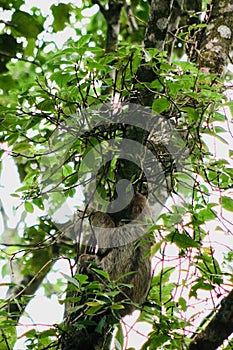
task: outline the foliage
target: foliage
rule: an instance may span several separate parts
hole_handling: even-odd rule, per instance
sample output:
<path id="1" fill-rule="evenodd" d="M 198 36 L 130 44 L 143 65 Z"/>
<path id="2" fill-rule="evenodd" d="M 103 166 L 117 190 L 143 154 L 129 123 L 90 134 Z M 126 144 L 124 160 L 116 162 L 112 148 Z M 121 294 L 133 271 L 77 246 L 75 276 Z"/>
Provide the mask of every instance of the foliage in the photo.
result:
<path id="1" fill-rule="evenodd" d="M 97 6 L 83 0 L 81 9 L 70 3 L 53 4 L 46 18 L 38 7 L 25 10 L 24 0 L 16 1 L 0 1 L 3 13 L 10 13 L 10 19 L 3 23 L 0 36 L 0 123 L 2 149 L 0 155 L 4 158 L 7 153 L 14 159 L 22 185 L 12 195 L 25 207 L 21 223 L 35 211 L 41 213 L 36 224 L 30 227 L 24 224 L 24 233 L 9 238 L 3 233 L 1 257 L 4 261 L 2 275 L 9 273 L 9 261 L 19 261 L 21 277 L 30 275 L 44 277 L 50 272 L 54 262 L 65 257 L 72 265 L 77 253 L 75 243 L 63 237 L 58 227 L 49 217 L 71 198 L 76 198 L 79 188 L 88 181 L 89 163 L 82 164 L 82 160 L 94 146 L 101 144 L 103 149 L 110 152 L 105 141 L 121 138 L 124 133 L 123 126 L 104 130 L 98 126 L 91 131 L 88 124 L 85 130 L 75 141 L 69 139 L 63 129 L 71 121 L 75 126 L 74 133 L 83 127 L 85 115 L 91 109 L 97 110 L 114 97 L 126 102 L 137 92 L 146 89 L 154 94 L 152 109 L 154 113 L 163 115 L 174 123 L 184 139 L 190 155 L 186 173 L 175 173 L 174 180 L 173 205 L 168 204 L 157 222 L 149 230 L 155 234 L 155 242 L 150 251 L 155 263 L 155 270 L 148 298 L 137 321 L 147 323 L 153 327 L 142 349 L 184 349 L 190 340 L 189 335 L 197 324 L 196 319 L 203 316 L 201 311 L 191 311 L 201 301 L 219 299 L 232 285 L 231 267 L 232 261 L 232 250 L 228 246 L 223 261 L 214 253 L 213 231 L 218 232 L 220 244 L 223 236 L 232 235 L 232 225 L 226 217 L 233 211 L 232 188 L 233 182 L 232 153 L 227 142 L 228 120 L 225 111 L 232 108 L 232 102 L 227 101 L 224 93 L 224 83 L 216 74 L 203 72 L 193 62 L 179 61 L 176 54 L 170 63 L 166 52 L 160 52 L 154 48 L 143 48 L 142 45 L 149 15 L 149 4 L 145 1 L 131 1 L 138 26 L 130 37 L 126 8 L 122 13 L 119 46 L 116 52 L 105 53 L 106 21 Z M 85 300 L 75 307 L 86 316 L 78 322 L 80 327 L 84 327 L 87 320 L 110 309 L 113 314 L 125 306 L 113 300 L 122 284 L 118 281 L 103 284 L 89 281 L 85 273 L 74 277 L 64 276 L 75 289 L 86 293 Z M 41 333 L 33 329 L 26 333 L 27 349 L 57 349 L 59 336 L 64 329 L 64 325 L 56 325 Z M 5 310 L 6 302 L 2 300 L 0 323 L 0 349 L 14 348 L 17 323 Z M 99 169 L 98 176 L 99 180 L 98 189 L 103 199 L 111 200 L 114 195 L 116 162 L 111 161 Z M 134 81 L 143 58 L 156 75 L 153 81 Z M 46 34 L 58 32 L 61 37 L 68 26 L 73 34 L 61 47 Z M 211 146 L 211 142 L 228 147 L 229 156 L 217 156 Z M 119 321 L 116 336 L 116 349 L 123 349 L 124 337 Z M 50 293 L 61 292 L 62 288 L 59 280 Z M 193 29 L 187 27 L 180 37 L 183 41 Z M 108 281 L 108 276 L 97 268 L 96 273 Z M 27 297 L 22 293 L 20 301 L 27 305 Z M 102 332 L 103 321 L 95 326 Z M 68 297 L 63 303 L 78 301 Z M 44 280 L 44 287 L 48 296 L 49 288 Z M 64 148 L 69 143 L 69 152 Z M 95 14 L 89 16 L 91 9 Z M 90 162 L 95 162 L 97 155 Z"/>

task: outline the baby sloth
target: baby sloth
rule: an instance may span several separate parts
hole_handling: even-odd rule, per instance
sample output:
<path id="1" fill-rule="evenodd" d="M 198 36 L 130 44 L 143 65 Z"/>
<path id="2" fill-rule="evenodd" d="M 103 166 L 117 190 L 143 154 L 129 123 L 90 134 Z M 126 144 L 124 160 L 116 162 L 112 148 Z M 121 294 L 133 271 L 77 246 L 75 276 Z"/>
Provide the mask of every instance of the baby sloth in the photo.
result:
<path id="1" fill-rule="evenodd" d="M 96 279 L 97 275 L 93 276 L 94 272 L 90 270 L 90 261 L 95 261 L 98 267 L 108 273 L 111 281 L 118 281 L 122 284 L 129 284 L 133 287 L 122 286 L 121 293 L 117 296 L 116 301 L 132 301 L 120 311 L 120 316 L 122 317 L 132 312 L 135 308 L 133 304 L 142 304 L 145 300 L 149 290 L 151 279 L 151 273 L 150 250 L 151 243 L 146 231 L 146 218 L 150 215 L 146 197 L 137 192 L 131 204 L 131 210 L 130 223 L 124 225 L 120 224 L 116 228 L 114 222 L 110 215 L 98 211 L 91 215 L 89 219 L 98 248 L 97 254 L 93 255 L 84 254 L 80 256 L 79 261 L 80 267 L 86 270 L 88 274 L 92 273 L 92 277 Z"/>

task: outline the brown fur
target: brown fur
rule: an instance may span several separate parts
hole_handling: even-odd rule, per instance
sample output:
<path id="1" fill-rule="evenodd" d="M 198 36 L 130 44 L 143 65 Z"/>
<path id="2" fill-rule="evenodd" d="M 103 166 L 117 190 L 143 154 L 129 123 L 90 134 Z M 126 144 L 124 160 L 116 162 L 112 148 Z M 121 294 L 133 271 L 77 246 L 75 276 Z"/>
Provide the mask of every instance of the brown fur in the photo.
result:
<path id="1" fill-rule="evenodd" d="M 136 222 L 118 227 L 117 231 L 114 230 L 115 225 L 110 215 L 98 211 L 90 216 L 89 220 L 93 230 L 99 249 L 95 256 L 86 254 L 79 257 L 79 264 L 87 269 L 88 261 L 95 260 L 97 266 L 105 271 L 109 274 L 111 280 L 126 284 L 132 284 L 132 288 L 126 287 L 122 287 L 120 296 L 117 300 L 130 300 L 134 303 L 141 304 L 145 301 L 150 286 L 151 278 L 151 269 L 149 249 L 150 249 L 150 242 L 145 235 L 145 230 L 146 216 L 149 215 L 149 211 L 146 198 L 137 192 L 131 204 L 131 220 L 137 220 Z M 123 316 L 134 311 L 134 305 L 125 308 L 120 314 Z M 125 275 L 130 272 L 134 274 Z M 144 215 L 140 215 L 144 211 Z M 111 230 L 106 230 L 107 227 Z"/>

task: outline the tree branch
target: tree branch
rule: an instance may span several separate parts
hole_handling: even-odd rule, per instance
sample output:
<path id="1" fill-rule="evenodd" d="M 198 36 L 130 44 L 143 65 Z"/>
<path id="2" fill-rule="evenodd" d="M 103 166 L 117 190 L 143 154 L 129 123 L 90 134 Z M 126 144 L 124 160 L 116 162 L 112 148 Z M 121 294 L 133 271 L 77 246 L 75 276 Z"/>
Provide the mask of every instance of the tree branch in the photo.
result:
<path id="1" fill-rule="evenodd" d="M 232 334 L 233 330 L 233 289 L 228 295 L 228 296 L 223 299 L 221 303 L 221 307 L 220 308 L 214 317 L 203 331 L 195 337 L 193 342 L 189 346 L 188 350 L 214 350 L 218 348 L 223 342 L 225 340 Z"/>
<path id="2" fill-rule="evenodd" d="M 154 48 L 160 51 L 164 51 L 165 44 L 168 28 L 170 18 L 173 4 L 173 0 L 166 0 L 162 2 L 156 0 L 152 0 L 151 3 L 150 12 L 147 29 L 145 36 L 144 43 L 145 48 Z M 156 74 L 154 70 L 151 65 L 144 64 L 146 60 L 142 59 L 141 65 L 140 65 L 136 75 L 136 81 L 151 82 L 156 79 Z M 147 106 L 151 106 L 153 102 L 154 98 L 154 93 L 149 91 L 146 88 L 140 91 L 140 104 Z"/>
<path id="3" fill-rule="evenodd" d="M 20 283 L 12 288 L 8 292 L 9 298 L 3 306 L 7 306 L 8 304 L 10 318 L 18 322 L 21 316 L 27 305 L 37 290 L 40 286 L 44 278 L 48 272 L 47 268 L 49 265 L 50 269 L 52 265 L 52 260 L 49 260 L 43 267 L 35 276 L 31 275 L 25 275 Z M 21 299 L 24 295 L 28 299 L 23 298 L 23 303 Z"/>
<path id="4" fill-rule="evenodd" d="M 233 25 L 233 0 L 226 0 L 220 1 L 216 0 L 212 0 L 211 9 L 210 15 L 208 20 L 208 24 L 205 30 L 204 35 L 200 43 L 200 47 L 198 59 L 198 64 L 204 71 L 216 73 L 220 76 L 222 75 L 227 64 L 230 50 L 232 46 L 233 42 L 233 35 L 232 31 Z"/>
<path id="5" fill-rule="evenodd" d="M 107 27 L 106 48 L 106 52 L 112 52 L 116 51 L 118 42 L 118 37 L 120 29 L 120 20 L 121 10 L 123 6 L 124 2 L 123 0 L 109 0 L 108 6 L 108 10 L 105 9 L 102 5 L 99 0 L 92 0 L 92 4 L 97 4 L 99 7 L 101 12 L 105 18 L 107 23 Z"/>
<path id="6" fill-rule="evenodd" d="M 151 0 L 151 6 L 148 24 L 144 42 L 146 48 L 156 48 L 161 51 L 164 51 L 165 39 L 166 37 L 173 4 L 173 0 L 167 0 L 163 1 Z"/>
<path id="7" fill-rule="evenodd" d="M 232 32 L 233 24 L 233 0 L 226 0 L 220 1 L 216 0 L 212 0 L 209 16 L 207 20 L 208 25 L 203 31 L 198 43 L 199 47 L 197 62 L 201 69 L 205 72 L 215 73 L 220 76 L 222 75 L 227 64 L 229 53 L 233 43 L 233 36 Z M 188 350 L 216 350 L 223 342 L 226 339 L 233 333 L 233 290 L 221 301 L 221 307 L 205 329 L 195 337 L 193 342 L 189 346 Z"/>

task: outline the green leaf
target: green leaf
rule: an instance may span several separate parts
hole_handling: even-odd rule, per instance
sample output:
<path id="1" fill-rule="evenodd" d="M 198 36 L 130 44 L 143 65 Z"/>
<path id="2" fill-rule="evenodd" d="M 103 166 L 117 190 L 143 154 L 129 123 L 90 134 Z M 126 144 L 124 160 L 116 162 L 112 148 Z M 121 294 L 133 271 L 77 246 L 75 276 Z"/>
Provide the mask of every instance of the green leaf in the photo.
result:
<path id="1" fill-rule="evenodd" d="M 24 336 L 28 337 L 26 338 L 31 338 L 35 337 L 37 333 L 35 329 L 32 329 L 24 333 Z"/>
<path id="2" fill-rule="evenodd" d="M 181 307 L 182 311 L 184 311 L 184 313 L 187 309 L 187 305 L 186 300 L 182 297 L 180 297 L 178 301 L 178 302 Z"/>
<path id="3" fill-rule="evenodd" d="M 39 107 L 37 108 L 43 111 L 50 111 L 54 109 L 54 101 L 53 101 L 49 99 L 45 99 L 39 103 L 38 103 L 37 107 Z"/>
<path id="4" fill-rule="evenodd" d="M 16 198 L 20 198 L 20 195 L 16 194 L 11 194 L 9 195 Z"/>
<path id="5" fill-rule="evenodd" d="M 79 48 L 80 47 L 84 46 L 91 40 L 92 36 L 93 35 L 87 34 L 83 36 L 78 40 L 77 44 Z"/>
<path id="6" fill-rule="evenodd" d="M 69 275 L 66 274 L 61 272 L 61 273 L 67 281 L 71 283 L 77 287 L 78 288 L 80 288 L 79 280 L 78 282 L 77 279 L 69 276 Z"/>
<path id="7" fill-rule="evenodd" d="M 67 23 L 69 23 L 70 17 L 70 11 L 71 9 L 70 4 L 67 4 L 61 3 L 57 5 L 52 5 L 51 8 L 54 19 L 52 26 L 55 33 L 56 32 L 61 31 L 64 29 L 65 29 Z"/>
<path id="8" fill-rule="evenodd" d="M 25 152 L 29 150 L 30 146 L 27 142 L 19 142 L 21 143 L 17 143 L 13 148 L 13 151 L 17 153 L 21 153 Z"/>
<path id="9" fill-rule="evenodd" d="M 72 174 L 72 170 L 73 171 L 71 166 L 67 164 L 65 164 L 62 169 L 63 175 L 65 177 L 67 177 Z"/>
<path id="10" fill-rule="evenodd" d="M 3 277 L 7 276 L 9 273 L 9 267 L 7 262 L 6 265 L 5 263 L 2 267 L 2 269 L 1 273 Z"/>
<path id="11" fill-rule="evenodd" d="M 77 182 L 79 178 L 79 174 L 80 173 L 76 172 L 75 173 L 68 177 L 65 182 L 67 187 L 69 187 L 77 183 Z"/>
<path id="12" fill-rule="evenodd" d="M 103 305 L 103 303 L 101 303 L 98 301 L 94 301 L 92 302 L 87 302 L 86 305 L 88 306 L 92 306 L 90 307 L 96 306 Z"/>
<path id="13" fill-rule="evenodd" d="M 16 192 L 22 192 L 30 190 L 30 185 L 25 185 L 21 187 L 16 190 Z"/>
<path id="14" fill-rule="evenodd" d="M 18 10 L 19 11 L 15 11 L 12 17 L 12 21 L 15 25 L 15 29 L 21 34 L 27 38 L 36 38 L 40 32 L 41 33 L 43 31 L 43 27 L 35 16 L 29 14 L 29 13 Z"/>
<path id="15" fill-rule="evenodd" d="M 33 57 L 35 48 L 36 46 L 36 38 L 34 37 L 32 38 L 27 38 L 28 43 L 27 46 L 24 51 L 25 56 L 29 57 L 27 56 L 29 56 Z"/>
<path id="16" fill-rule="evenodd" d="M 228 106 L 232 115 L 233 115 L 233 101 L 229 101 L 222 106 Z"/>
<path id="17" fill-rule="evenodd" d="M 191 248 L 198 248 L 200 247 L 200 243 L 197 242 L 186 234 L 179 233 L 177 230 L 166 236 L 165 239 L 168 242 L 174 242 L 178 247 L 184 249 Z"/>
<path id="18" fill-rule="evenodd" d="M 212 122 L 216 121 L 225 122 L 226 120 L 226 115 L 223 114 L 218 112 L 216 112 L 211 116 L 210 121 Z"/>
<path id="19" fill-rule="evenodd" d="M 156 79 L 157 80 L 155 80 L 151 83 L 149 85 L 151 89 L 155 89 L 158 90 L 162 88 L 162 85 L 160 81 Z"/>
<path id="20" fill-rule="evenodd" d="M 227 196 L 222 196 L 220 200 L 222 207 L 226 210 L 233 212 L 233 199 Z"/>
<path id="21" fill-rule="evenodd" d="M 146 342 L 142 348 L 142 350 L 153 349 L 163 349 L 162 345 L 168 341 L 169 339 L 169 335 L 165 333 L 166 334 L 161 334 L 157 332 L 158 333 L 152 333 L 148 341 L 149 345 L 149 347 L 148 347 Z"/>
<path id="22" fill-rule="evenodd" d="M 87 315 L 93 315 L 97 313 L 97 312 L 103 308 L 103 305 L 98 305 L 100 306 L 94 306 L 89 308 L 86 312 Z"/>
<path id="23" fill-rule="evenodd" d="M 166 97 L 160 97 L 162 98 L 158 98 L 153 102 L 152 107 L 153 112 L 157 113 L 161 113 L 168 109 L 170 105 L 170 103 Z"/>
<path id="24" fill-rule="evenodd" d="M 34 208 L 32 203 L 27 201 L 25 201 L 24 204 L 25 210 L 29 213 L 33 213 L 34 212 Z"/>
<path id="25" fill-rule="evenodd" d="M 118 325 L 118 329 L 115 337 L 115 344 L 116 350 L 122 350 L 124 347 L 124 337 L 123 330 L 121 325 L 122 324 Z"/>
<path id="26" fill-rule="evenodd" d="M 11 320 L 6 320 L 6 322 L 4 321 L 0 322 L 1 335 L 0 340 L 0 349 L 2 350 L 6 350 L 13 349 L 14 346 L 17 339 L 16 328 L 16 326 L 12 325 L 11 326 L 11 322 L 13 324 L 15 323 L 10 321 Z M 4 338 L 7 340 L 6 342 L 4 339 Z"/>
<path id="27" fill-rule="evenodd" d="M 7 10 L 7 9 L 10 10 L 11 6 L 10 8 L 9 0 L 1 0 L 0 3 L 0 7 Z"/>
<path id="28" fill-rule="evenodd" d="M 224 128 L 220 126 L 215 126 L 214 129 L 216 133 L 224 133 L 228 131 Z"/>
<path id="29" fill-rule="evenodd" d="M 152 287 L 156 286 L 156 287 L 160 286 L 161 281 L 165 284 L 169 281 L 170 277 L 173 272 L 175 268 L 173 267 L 165 267 L 167 268 L 163 268 L 163 270 L 157 274 L 157 275 L 152 278 Z"/>
<path id="30" fill-rule="evenodd" d="M 92 268 L 93 271 L 102 276 L 108 280 L 110 281 L 110 278 L 108 273 L 102 270 L 94 268 Z"/>
<path id="31" fill-rule="evenodd" d="M 40 198 L 36 198 L 32 200 L 33 204 L 35 204 L 39 209 L 44 210 L 44 207 L 43 200 L 40 196 Z"/>
<path id="32" fill-rule="evenodd" d="M 115 303 L 111 305 L 111 309 L 117 310 L 121 310 L 125 308 L 124 305 L 119 304 Z"/>
<path id="33" fill-rule="evenodd" d="M 198 215 L 198 219 L 199 218 L 204 222 L 205 222 L 209 220 L 215 220 L 217 215 L 213 210 L 212 208 L 218 205 L 215 203 L 208 203 L 206 207 L 206 208 L 203 209 L 199 211 Z"/>
<path id="34" fill-rule="evenodd" d="M 199 280 L 192 288 L 189 294 L 190 297 L 197 297 L 197 290 L 202 289 L 200 290 L 205 290 L 209 291 L 214 289 L 214 286 L 208 283 L 206 283 L 202 280 L 204 279 L 199 279 Z"/>
<path id="35" fill-rule="evenodd" d="M 193 63 L 185 61 L 175 61 L 174 64 L 181 68 L 184 72 L 187 71 L 189 71 L 193 73 L 198 73 L 198 70 Z"/>
<path id="36" fill-rule="evenodd" d="M 199 114 L 197 110 L 193 107 L 194 108 L 187 106 L 182 108 L 183 111 L 187 112 L 187 117 L 188 117 L 190 121 L 197 121 L 199 117 Z"/>
<path id="37" fill-rule="evenodd" d="M 160 249 L 163 242 L 164 241 L 159 241 L 161 242 L 156 243 L 151 247 L 151 251 L 150 253 L 151 257 L 154 257 L 155 255 Z"/>
<path id="38" fill-rule="evenodd" d="M 10 136 L 9 134 L 9 138 L 8 136 L 6 140 L 8 144 L 8 145 L 12 145 L 16 144 L 17 141 L 19 136 L 18 134 L 11 134 Z"/>
<path id="39" fill-rule="evenodd" d="M 0 37 L 0 72 L 3 73 L 8 71 L 8 69 L 6 66 L 6 65 L 10 60 L 11 58 L 16 56 L 17 51 L 20 47 L 16 40 L 12 35 L 8 34 L 1 34 Z"/>

